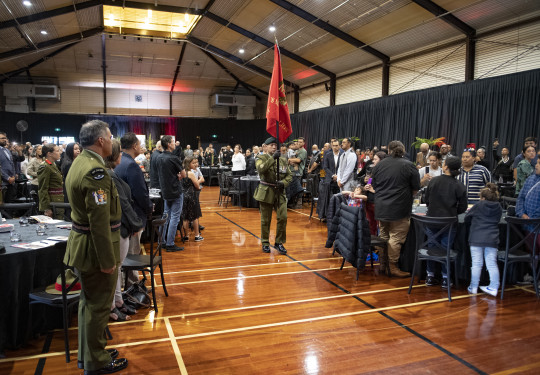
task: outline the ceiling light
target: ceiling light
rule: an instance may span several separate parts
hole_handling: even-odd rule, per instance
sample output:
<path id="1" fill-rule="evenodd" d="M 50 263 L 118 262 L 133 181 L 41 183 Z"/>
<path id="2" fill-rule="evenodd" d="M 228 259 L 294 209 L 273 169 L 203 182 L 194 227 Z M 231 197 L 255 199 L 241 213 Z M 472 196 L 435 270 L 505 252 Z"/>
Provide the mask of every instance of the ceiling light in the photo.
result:
<path id="1" fill-rule="evenodd" d="M 275 32 L 276 30 L 275 26 L 273 25 L 269 27 L 269 31 L 271 32 Z"/>
<path id="2" fill-rule="evenodd" d="M 48 32 L 44 30 L 41 30 L 41 34 L 46 35 L 48 34 Z"/>
<path id="3" fill-rule="evenodd" d="M 183 38 L 189 33 L 200 18 L 199 15 L 184 13 L 173 13 L 152 9 L 139 9 L 117 6 L 111 6 L 103 5 L 103 21 L 106 32 L 121 34 L 129 34 L 168 38 Z"/>
<path id="4" fill-rule="evenodd" d="M 239 48 L 239 53 L 242 54 L 246 51 L 242 48 L 240 50 Z"/>
<path id="5" fill-rule="evenodd" d="M 26 0 L 24 2 L 23 0 L 23 5 L 24 5 L 28 7 L 32 6 L 32 3 L 30 1 Z"/>

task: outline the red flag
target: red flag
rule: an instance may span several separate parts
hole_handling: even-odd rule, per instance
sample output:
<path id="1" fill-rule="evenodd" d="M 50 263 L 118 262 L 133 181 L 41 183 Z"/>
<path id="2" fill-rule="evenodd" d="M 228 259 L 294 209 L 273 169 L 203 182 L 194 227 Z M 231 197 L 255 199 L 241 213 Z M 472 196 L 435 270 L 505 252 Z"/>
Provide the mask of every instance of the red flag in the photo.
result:
<path id="1" fill-rule="evenodd" d="M 266 129 L 269 134 L 276 137 L 276 122 L 279 123 L 279 142 L 285 141 L 292 133 L 292 129 L 288 106 L 286 100 L 285 87 L 282 73 L 280 55 L 279 50 L 277 45 L 274 46 L 274 63 L 268 98 L 266 119 L 267 117 L 267 124 Z"/>

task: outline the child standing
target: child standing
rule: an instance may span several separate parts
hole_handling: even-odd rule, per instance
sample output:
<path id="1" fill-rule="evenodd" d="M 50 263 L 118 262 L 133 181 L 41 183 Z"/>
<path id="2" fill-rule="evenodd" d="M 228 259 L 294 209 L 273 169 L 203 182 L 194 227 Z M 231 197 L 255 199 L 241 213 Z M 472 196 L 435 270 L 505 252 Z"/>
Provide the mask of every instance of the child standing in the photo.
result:
<path id="1" fill-rule="evenodd" d="M 479 286 L 482 291 L 493 296 L 497 295 L 500 281 L 498 265 L 497 264 L 497 250 L 499 242 L 499 230 L 498 226 L 502 213 L 502 209 L 498 201 L 499 196 L 497 190 L 497 186 L 492 183 L 487 183 L 485 188 L 480 191 L 480 201 L 472 207 L 465 217 L 465 222 L 471 222 L 469 240 L 472 261 L 471 272 L 471 281 L 467 291 L 471 294 L 476 294 L 478 289 L 480 276 L 483 265 L 483 258 L 485 258 L 487 268 L 490 278 L 490 282 L 489 286 Z"/>

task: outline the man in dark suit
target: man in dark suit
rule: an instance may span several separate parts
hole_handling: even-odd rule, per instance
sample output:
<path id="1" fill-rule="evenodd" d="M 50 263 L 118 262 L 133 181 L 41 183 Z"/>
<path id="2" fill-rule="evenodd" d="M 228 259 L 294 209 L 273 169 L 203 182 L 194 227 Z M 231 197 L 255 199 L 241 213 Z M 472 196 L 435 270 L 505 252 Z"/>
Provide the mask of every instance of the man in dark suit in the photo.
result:
<path id="1" fill-rule="evenodd" d="M 163 151 L 163 148 L 160 141 L 157 141 L 155 150 L 152 153 L 150 160 L 150 188 L 155 188 L 160 189 L 159 176 L 158 163 L 159 165 L 159 158 Z"/>
<path id="2" fill-rule="evenodd" d="M 140 141 L 133 132 L 127 132 L 120 140 L 123 153 L 121 162 L 115 169 L 116 175 L 127 183 L 130 187 L 135 211 L 142 222 L 144 228 L 146 225 L 147 217 L 152 213 L 153 205 L 149 197 L 149 192 L 144 177 L 143 173 L 139 166 L 134 160 L 141 152 L 141 148 Z M 129 254 L 140 254 L 140 241 L 141 231 L 138 235 L 130 237 Z M 128 278 L 133 282 L 138 281 L 138 275 L 135 273 Z"/>
<path id="3" fill-rule="evenodd" d="M 324 180 L 321 181 L 319 188 L 319 200 L 317 204 L 317 214 L 322 219 L 326 218 L 326 212 L 331 196 L 340 192 L 337 182 L 337 173 L 339 166 L 340 156 L 344 152 L 337 139 L 333 138 L 331 144 L 332 152 L 325 152 L 322 164 L 325 175 Z"/>
<path id="4" fill-rule="evenodd" d="M 17 194 L 17 189 L 15 181 L 16 179 L 16 173 L 15 162 L 22 161 L 18 159 L 18 157 L 15 161 L 15 157 L 11 151 L 7 148 L 8 144 L 6 133 L 0 131 L 0 162 L 2 178 L 2 186 L 7 188 L 4 197 L 4 202 L 7 203 L 14 202 L 16 198 Z M 24 160 L 24 155 L 21 159 Z"/>

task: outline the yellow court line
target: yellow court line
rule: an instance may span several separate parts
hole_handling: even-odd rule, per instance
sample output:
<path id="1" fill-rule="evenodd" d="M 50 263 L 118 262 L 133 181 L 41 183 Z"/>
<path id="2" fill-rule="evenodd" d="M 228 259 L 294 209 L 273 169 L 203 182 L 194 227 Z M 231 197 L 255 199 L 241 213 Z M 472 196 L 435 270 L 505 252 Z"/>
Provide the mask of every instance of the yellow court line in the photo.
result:
<path id="1" fill-rule="evenodd" d="M 302 212 L 298 211 L 297 210 L 288 208 L 288 211 L 290 211 L 306 216 L 310 217 L 308 216 L 311 216 L 307 214 Z M 318 220 L 317 217 L 316 219 Z"/>
<path id="2" fill-rule="evenodd" d="M 352 296 L 367 295 L 394 291 L 408 289 L 408 285 L 403 287 L 399 287 L 360 292 L 347 294 L 343 294 L 299 300 L 287 301 L 274 303 L 249 306 L 245 306 L 233 308 L 214 310 L 183 314 L 173 315 L 168 316 L 169 319 L 215 314 L 238 311 L 270 307 L 272 307 L 302 303 L 306 303 L 341 298 L 351 297 Z M 108 324 L 110 325 L 120 325 L 145 322 L 148 322 L 148 319 L 139 319 L 135 320 L 130 320 L 123 322 L 114 322 Z M 413 288 L 427 287 L 424 283 L 417 285 L 413 285 Z M 153 318 L 152 322 L 156 320 L 161 320 L 165 318 L 160 316 Z M 74 330 L 79 329 L 76 327 L 70 327 L 69 330 Z M 62 331 L 60 328 L 54 331 Z"/>
<path id="3" fill-rule="evenodd" d="M 180 372 L 183 375 L 187 375 L 188 373 L 179 349 L 177 341 L 175 338 L 173 330 L 169 320 L 169 318 L 165 317 L 164 319 L 167 329 L 168 334 L 170 339 L 177 362 L 179 366 Z"/>
<path id="4" fill-rule="evenodd" d="M 242 268 L 255 267 L 271 265 L 278 265 L 298 263 L 303 263 L 320 261 L 325 260 L 337 260 L 341 262 L 342 258 L 334 257 L 330 257 L 332 258 L 310 259 L 308 260 L 292 261 L 273 263 L 254 264 L 248 265 L 242 265 L 226 267 L 221 267 L 202 269 L 190 270 L 180 271 L 164 272 L 164 275 L 171 274 L 177 274 L 197 272 L 201 272 L 232 269 Z"/>
<path id="5" fill-rule="evenodd" d="M 522 366 L 513 368 L 506 370 L 494 373 L 491 375 L 508 375 L 516 373 L 521 373 L 528 372 L 533 369 L 536 368 L 538 369 L 540 367 L 540 363 L 536 361 L 536 363 L 527 364 Z M 539 373 L 540 371 L 536 370 L 538 371 L 536 372 L 531 371 L 530 373 Z"/>
<path id="6" fill-rule="evenodd" d="M 301 271 L 295 271 L 283 273 L 279 273 L 260 275 L 256 275 L 236 277 L 219 279 L 215 279 L 194 281 L 177 283 L 169 283 L 165 286 L 173 286 L 193 284 L 215 282 L 226 281 L 253 278 L 267 277 L 294 274 L 305 273 L 317 271 L 338 270 L 342 267 L 332 267 L 333 268 L 303 270 Z M 342 269 L 354 268 L 351 266 L 346 266 Z M 156 285 L 156 287 L 160 287 L 163 285 Z"/>
<path id="7" fill-rule="evenodd" d="M 210 332 L 188 335 L 174 337 L 175 340 L 187 339 L 236 332 L 265 328 L 281 326 L 308 322 L 343 317 L 351 316 L 390 310 L 438 302 L 447 301 L 447 297 L 439 299 L 402 305 L 386 307 L 384 308 L 363 310 L 352 312 L 305 319 L 281 322 L 233 329 Z M 0 363 L 36 359 L 62 355 L 66 352 L 54 352 L 29 356 L 19 357 L 0 359 Z M 171 337 L 127 343 L 109 346 L 109 348 L 117 348 L 161 342 L 170 341 Z M 471 297 L 473 295 L 465 295 L 454 297 L 454 299 L 458 299 Z M 74 350 L 69 353 L 78 353 Z M 160 319 L 170 319 L 170 317 Z"/>
<path id="8" fill-rule="evenodd" d="M 349 297 L 354 296 L 367 295 L 408 289 L 408 285 L 403 287 L 399 287 L 369 291 L 346 294 L 342 294 L 330 296 L 312 298 L 308 299 L 281 302 L 249 306 L 245 306 L 233 308 L 213 310 L 191 313 L 186 313 L 168 316 L 169 319 L 183 318 L 190 317 L 223 313 L 248 310 L 255 309 L 288 305 L 302 303 L 307 303 Z M 111 323 L 108 325 L 119 325 L 144 322 L 148 322 L 148 319 L 140 319 L 136 320 L 130 320 L 123 322 L 117 322 Z M 413 288 L 419 288 L 426 287 L 425 283 L 418 285 L 413 285 Z M 154 317 L 153 321 L 164 319 L 164 317 Z M 78 327 L 72 327 L 68 329 L 76 330 Z M 61 331 L 60 329 L 55 331 Z"/>
<path id="9" fill-rule="evenodd" d="M 387 307 L 337 314 L 323 316 L 282 322 L 259 325 L 211 332 L 179 336 L 175 338 L 179 340 L 204 337 L 222 334 L 233 333 L 266 328 L 271 328 L 281 326 L 311 322 L 332 319 L 353 316 L 376 313 L 379 312 L 407 308 L 441 302 L 448 301 L 447 297 L 438 299 L 412 303 Z M 459 299 L 470 298 L 472 295 L 464 295 L 453 297 L 453 299 Z M 400 326 L 396 326 L 397 329 Z"/>
<path id="10" fill-rule="evenodd" d="M 534 286 L 532 286 L 533 289 L 532 290 L 525 286 L 514 286 L 519 289 L 536 295 L 536 291 L 534 290 Z"/>
<path id="11" fill-rule="evenodd" d="M 257 329 L 266 328 L 324 320 L 343 317 L 353 316 L 412 307 L 429 304 L 448 301 L 447 297 L 426 301 L 386 307 L 374 309 L 362 310 L 353 312 L 323 316 L 319 317 L 275 323 L 225 330 L 196 334 L 173 337 L 177 340 L 201 337 L 222 334 L 238 332 Z M 30 356 L 8 358 L 0 359 L 0 363 L 11 362 L 43 358 L 64 355 L 64 351 L 41 354 Z M 109 346 L 116 348 L 126 347 L 161 342 L 170 341 L 171 337 L 165 338 L 126 343 Z M 365 294 L 376 292 L 382 292 L 390 290 L 405 289 L 409 287 L 400 287 L 385 290 L 362 292 L 351 294 L 339 295 L 345 297 L 349 297 L 354 295 Z M 184 314 L 175 316 L 163 317 L 158 317 L 154 319 L 169 319 L 179 317 L 207 314 L 213 312 L 201 312 L 203 313 Z M 475 297 L 478 295 L 472 295 L 467 294 L 459 296 L 454 296 L 452 300 Z M 121 324 L 126 324 L 136 322 L 132 321 L 113 323 L 114 325 Z M 235 309 L 217 310 L 216 312 L 227 311 Z M 518 288 L 509 288 L 508 291 L 514 290 L 518 290 Z M 425 285 L 418 285 L 412 287 L 425 287 Z M 78 353 L 74 350 L 69 353 Z M 75 326 L 69 329 L 77 329 Z M 236 309 L 245 309 L 244 307 Z M 279 303 L 285 304 L 290 302 Z"/>

